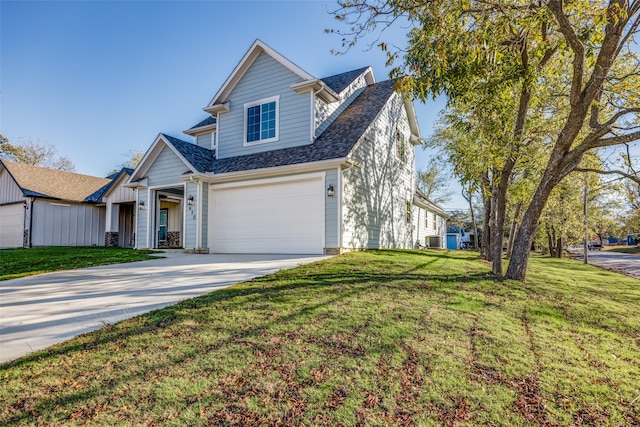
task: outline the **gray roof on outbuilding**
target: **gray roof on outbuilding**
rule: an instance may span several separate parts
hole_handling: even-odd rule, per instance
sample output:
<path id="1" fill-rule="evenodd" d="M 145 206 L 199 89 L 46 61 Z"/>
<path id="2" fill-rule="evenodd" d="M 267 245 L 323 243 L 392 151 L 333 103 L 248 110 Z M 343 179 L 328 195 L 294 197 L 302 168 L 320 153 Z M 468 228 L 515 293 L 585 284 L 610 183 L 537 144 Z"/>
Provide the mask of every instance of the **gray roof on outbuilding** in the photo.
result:
<path id="1" fill-rule="evenodd" d="M 339 94 L 341 92 L 347 87 L 358 77 L 364 73 L 369 67 L 364 67 L 359 69 L 343 73 L 337 74 L 332 76 L 321 78 L 321 80 L 335 92 Z"/>
<path id="2" fill-rule="evenodd" d="M 384 81 L 366 87 L 363 91 L 312 144 L 252 154 L 220 159 L 215 159 L 213 151 L 167 135 L 163 135 L 189 163 L 195 167 L 198 172 L 211 172 L 218 174 L 298 164 L 342 158 L 347 156 L 379 113 L 394 92 L 394 81 Z"/>

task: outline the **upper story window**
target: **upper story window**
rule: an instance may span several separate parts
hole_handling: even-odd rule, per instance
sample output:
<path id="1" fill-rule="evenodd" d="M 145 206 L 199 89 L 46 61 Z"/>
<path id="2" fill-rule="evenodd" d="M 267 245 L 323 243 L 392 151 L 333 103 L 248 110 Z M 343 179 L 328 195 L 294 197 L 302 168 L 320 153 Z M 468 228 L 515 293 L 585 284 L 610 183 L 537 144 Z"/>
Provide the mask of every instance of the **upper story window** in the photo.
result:
<path id="1" fill-rule="evenodd" d="M 402 162 L 405 162 L 407 153 L 406 152 L 405 138 L 401 131 L 396 127 L 395 134 L 395 148 L 396 158 Z"/>
<path id="2" fill-rule="evenodd" d="M 276 96 L 249 103 L 244 104 L 245 114 L 245 144 L 251 144 L 269 142 L 278 140 L 279 134 L 279 96 Z"/>

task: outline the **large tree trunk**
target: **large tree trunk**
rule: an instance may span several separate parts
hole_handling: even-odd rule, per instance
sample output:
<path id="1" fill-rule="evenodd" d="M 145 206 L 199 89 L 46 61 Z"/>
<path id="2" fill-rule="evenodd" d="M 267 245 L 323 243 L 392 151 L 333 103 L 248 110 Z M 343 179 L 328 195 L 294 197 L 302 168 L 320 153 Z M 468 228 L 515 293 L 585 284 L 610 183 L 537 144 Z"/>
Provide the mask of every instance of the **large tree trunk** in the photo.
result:
<path id="1" fill-rule="evenodd" d="M 505 164 L 501 172 L 500 181 L 495 192 L 496 194 L 494 207 L 495 213 L 494 215 L 495 221 L 493 232 L 492 245 L 493 258 L 492 263 L 492 273 L 498 275 L 502 275 L 502 263 L 504 236 L 504 226 L 506 215 L 507 193 L 512 172 L 516 162 L 515 157 L 510 157 Z"/>
<path id="2" fill-rule="evenodd" d="M 562 155 L 556 152 L 553 152 L 541 181 L 524 215 L 516 236 L 512 256 L 507 270 L 506 277 L 510 279 L 521 280 L 525 280 L 527 266 L 531 248 L 539 222 L 540 217 L 550 194 L 553 189 L 560 181 L 564 177 L 563 172 L 565 168 L 562 162 Z"/>
<path id="3" fill-rule="evenodd" d="M 558 258 L 562 258 L 563 250 L 563 240 L 561 236 L 558 236 L 556 240 L 556 250 L 555 257 Z"/>
<path id="4" fill-rule="evenodd" d="M 523 206 L 520 202 L 516 207 L 514 215 L 509 234 L 509 238 L 506 257 L 510 259 L 512 254 L 518 222 Z"/>

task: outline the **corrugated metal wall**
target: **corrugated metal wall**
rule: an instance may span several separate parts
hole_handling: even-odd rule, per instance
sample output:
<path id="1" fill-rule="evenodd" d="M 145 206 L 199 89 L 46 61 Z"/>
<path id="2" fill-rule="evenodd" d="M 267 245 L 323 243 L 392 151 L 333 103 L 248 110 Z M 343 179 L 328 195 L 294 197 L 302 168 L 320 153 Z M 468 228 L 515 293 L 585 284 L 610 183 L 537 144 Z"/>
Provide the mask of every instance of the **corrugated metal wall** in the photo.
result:
<path id="1" fill-rule="evenodd" d="M 105 208 L 89 205 L 65 203 L 59 203 L 41 200 L 37 200 L 33 206 L 32 246 L 104 246 L 105 214 Z"/>

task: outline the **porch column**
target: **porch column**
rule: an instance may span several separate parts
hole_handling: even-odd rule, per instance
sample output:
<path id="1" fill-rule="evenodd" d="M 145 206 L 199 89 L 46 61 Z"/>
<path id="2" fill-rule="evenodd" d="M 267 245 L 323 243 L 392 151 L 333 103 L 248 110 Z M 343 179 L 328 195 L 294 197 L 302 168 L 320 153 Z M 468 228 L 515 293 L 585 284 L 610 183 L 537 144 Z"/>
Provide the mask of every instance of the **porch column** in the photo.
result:
<path id="1" fill-rule="evenodd" d="M 108 201 L 106 205 L 105 226 L 105 247 L 115 247 L 119 246 L 119 204 L 114 204 Z"/>

